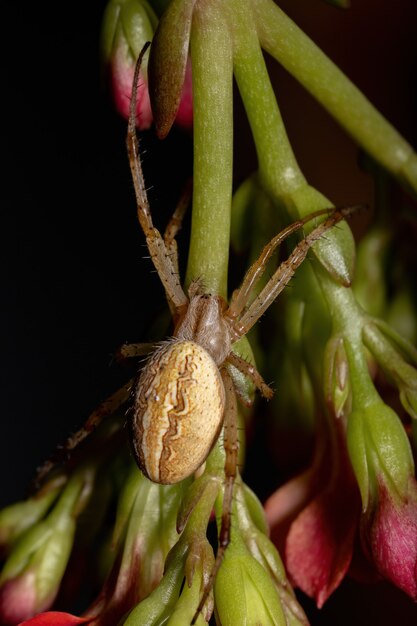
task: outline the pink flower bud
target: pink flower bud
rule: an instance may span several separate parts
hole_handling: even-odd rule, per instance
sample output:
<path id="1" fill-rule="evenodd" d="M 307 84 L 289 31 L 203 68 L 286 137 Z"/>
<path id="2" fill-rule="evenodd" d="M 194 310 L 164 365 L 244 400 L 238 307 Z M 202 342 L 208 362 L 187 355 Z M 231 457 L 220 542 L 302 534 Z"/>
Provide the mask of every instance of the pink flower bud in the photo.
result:
<path id="1" fill-rule="evenodd" d="M 104 61 L 106 75 L 116 110 L 126 119 L 128 119 L 135 65 L 140 52 L 146 43 L 152 40 L 157 23 L 157 17 L 148 3 L 142 0 L 110 0 L 105 11 L 102 28 L 102 56 Z M 143 60 L 138 85 L 136 115 L 136 126 L 142 130 L 149 128 L 153 120 L 148 88 L 147 67 L 149 53 L 146 53 Z M 188 60 L 183 87 L 182 95 L 176 117 L 176 123 L 185 128 L 191 128 L 193 119 L 192 106 L 191 65 Z"/>
<path id="2" fill-rule="evenodd" d="M 121 46 L 115 53 L 110 65 L 110 69 L 111 91 L 115 108 L 122 117 L 128 119 L 134 72 L 135 67 L 133 62 L 126 56 L 126 52 Z M 152 122 L 152 116 L 147 83 L 144 77 L 143 71 L 141 71 L 138 85 L 136 113 L 136 127 L 142 130 L 149 128 Z"/>
<path id="3" fill-rule="evenodd" d="M 363 517 L 362 522 L 362 539 L 365 550 L 372 560 L 379 573 L 417 601 L 417 483 L 411 476 L 408 491 L 405 498 L 402 498 L 381 479 L 377 481 L 379 486 L 377 501 Z"/>
<path id="4" fill-rule="evenodd" d="M 0 590 L 0 613 L 3 626 L 15 625 L 23 619 L 31 617 L 36 612 L 41 611 L 49 606 L 50 602 L 47 598 L 41 607 L 37 605 L 35 577 L 36 579 L 36 573 L 32 570 L 27 570 L 25 574 L 9 580 L 3 584 Z"/>

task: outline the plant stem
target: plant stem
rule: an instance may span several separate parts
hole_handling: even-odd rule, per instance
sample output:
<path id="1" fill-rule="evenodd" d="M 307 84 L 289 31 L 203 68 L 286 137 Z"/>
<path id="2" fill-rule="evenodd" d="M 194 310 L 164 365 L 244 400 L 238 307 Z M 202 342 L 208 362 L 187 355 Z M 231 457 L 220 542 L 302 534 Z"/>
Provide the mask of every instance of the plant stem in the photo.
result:
<path id="1" fill-rule="evenodd" d="M 194 139 L 193 206 L 191 236 L 186 281 L 187 286 L 194 279 L 202 279 L 206 291 L 227 297 L 227 280 L 232 187 L 233 141 L 232 49 L 230 35 L 219 3 L 199 3 L 194 10 L 191 37 L 191 48 L 193 79 Z"/>
<path id="2" fill-rule="evenodd" d="M 283 11 L 270 0 L 257 0 L 252 2 L 261 46 L 282 64 L 331 114 L 363 148 L 388 170 L 417 192 L 417 156 L 411 147 L 393 127 L 375 108 L 362 93 L 343 73 Z"/>
<path id="3" fill-rule="evenodd" d="M 278 205 L 283 205 L 292 218 L 303 217 L 313 211 L 331 207 L 332 203 L 323 195 L 307 183 L 297 163 L 287 136 L 283 122 L 267 71 L 257 36 L 250 0 L 231 0 L 228 5 L 229 19 L 233 19 L 234 51 L 234 71 L 253 134 L 259 161 L 259 174 L 262 185 Z M 342 224 L 339 228 L 328 233 L 325 241 L 317 241 L 314 245 L 314 251 L 326 268 L 342 284 L 349 285 L 352 279 L 354 252 L 354 242 L 347 224 Z"/>
<path id="4" fill-rule="evenodd" d="M 271 185 L 278 188 L 282 194 L 287 194 L 305 184 L 305 179 L 297 163 L 289 142 L 263 58 L 252 16 L 252 10 L 249 0 L 233 0 L 227 4 L 229 13 L 229 21 L 233 20 L 234 48 L 234 73 L 249 119 L 256 147 L 261 177 Z"/>

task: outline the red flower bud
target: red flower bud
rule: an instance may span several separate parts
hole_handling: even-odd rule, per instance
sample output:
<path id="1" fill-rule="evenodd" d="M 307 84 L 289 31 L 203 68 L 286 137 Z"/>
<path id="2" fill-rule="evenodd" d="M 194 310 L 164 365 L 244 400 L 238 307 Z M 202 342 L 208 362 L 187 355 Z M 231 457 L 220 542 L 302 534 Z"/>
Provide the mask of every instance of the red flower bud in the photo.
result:
<path id="1" fill-rule="evenodd" d="M 377 501 L 363 517 L 362 522 L 362 539 L 366 553 L 370 556 L 380 574 L 417 601 L 417 483 L 411 476 L 408 491 L 405 498 L 399 497 L 396 491 L 389 489 L 388 484 L 381 479 L 377 481 L 379 486 Z"/>
<path id="2" fill-rule="evenodd" d="M 152 40 L 158 22 L 157 17 L 148 3 L 143 0 L 110 0 L 105 11 L 102 28 L 102 54 L 106 73 L 114 104 L 117 110 L 124 118 L 128 119 L 135 65 L 141 51 L 146 43 Z M 148 88 L 147 68 L 148 58 L 147 52 L 143 60 L 140 75 L 137 95 L 136 122 L 137 127 L 142 130 L 149 128 L 153 120 Z M 185 128 L 190 128 L 192 124 L 192 100 L 191 65 L 188 61 L 182 89 L 182 95 L 176 115 L 176 123 Z"/>
<path id="3" fill-rule="evenodd" d="M 3 625 L 14 625 L 26 617 L 33 615 L 36 604 L 36 597 L 35 574 L 33 571 L 29 570 L 23 575 L 9 580 L 3 584 L 0 590 L 0 613 Z M 38 606 L 37 609 L 41 610 L 48 607 L 50 603 L 47 598 L 43 606 Z"/>

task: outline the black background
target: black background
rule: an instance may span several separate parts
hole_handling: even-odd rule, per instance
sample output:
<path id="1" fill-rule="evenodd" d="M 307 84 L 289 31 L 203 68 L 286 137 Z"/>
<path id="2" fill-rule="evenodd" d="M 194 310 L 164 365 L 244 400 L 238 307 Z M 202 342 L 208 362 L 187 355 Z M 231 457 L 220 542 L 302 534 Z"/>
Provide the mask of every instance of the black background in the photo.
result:
<path id="1" fill-rule="evenodd" d="M 105 1 L 79 3 L 8 3 L 2 10 L 4 51 L 2 57 L 4 136 L 1 217 L 1 408 L 0 465 L 2 506 L 22 497 L 36 467 L 68 433 L 80 426 L 90 410 L 124 380 L 124 374 L 112 361 L 112 354 L 120 343 L 145 339 L 147 325 L 163 306 L 163 293 L 143 247 L 143 239 L 136 223 L 133 195 L 124 145 L 125 124 L 113 111 L 103 90 L 98 51 L 100 23 Z M 317 0 L 285 0 L 279 4 L 342 68 L 413 145 L 417 146 L 415 115 L 417 108 L 417 12 L 414 0 L 353 0 L 349 11 L 337 10 Z M 372 180 L 357 168 L 357 150 L 348 137 L 284 71 L 268 60 L 285 122 L 298 159 L 309 180 L 337 204 L 373 201 Z M 151 190 L 151 201 L 157 224 L 164 225 L 191 165 L 191 138 L 175 130 L 162 144 L 148 132 L 144 139 L 144 164 Z M 355 588 L 354 601 L 349 601 L 352 583 L 348 583 L 329 603 L 316 623 L 342 624 L 411 623 L 417 612 L 403 595 L 382 585 L 365 592 Z M 237 99 L 235 182 L 239 182 L 257 165 L 240 103 Z M 380 611 L 367 602 L 371 595 L 385 603 Z M 340 614 L 336 602 L 345 599 L 345 607 Z"/>

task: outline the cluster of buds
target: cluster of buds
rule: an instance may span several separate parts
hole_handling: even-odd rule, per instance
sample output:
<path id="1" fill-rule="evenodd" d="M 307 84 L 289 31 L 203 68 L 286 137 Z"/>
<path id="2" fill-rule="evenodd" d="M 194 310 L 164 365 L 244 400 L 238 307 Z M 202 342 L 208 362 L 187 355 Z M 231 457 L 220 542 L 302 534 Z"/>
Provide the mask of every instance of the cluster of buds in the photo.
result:
<path id="1" fill-rule="evenodd" d="M 124 484 L 119 496 L 116 519 L 107 556 L 98 559 L 108 572 L 100 593 L 81 617 L 58 611 L 43 612 L 54 603 L 73 545 L 77 516 L 91 504 L 93 473 L 76 471 L 64 487 L 57 482 L 47 485 L 37 498 L 6 509 L 1 520 L 4 536 L 15 518 L 20 520 L 23 509 L 30 511 L 31 519 L 25 520 L 29 528 L 8 533 L 12 550 L 3 572 L 0 591 L 2 623 L 10 625 L 45 626 L 71 626 L 77 624 L 96 626 L 155 624 L 185 625 L 196 618 L 195 624 L 207 624 L 215 606 L 217 619 L 223 624 L 231 626 L 249 618 L 254 624 L 261 616 L 265 624 L 305 626 L 308 622 L 290 587 L 279 555 L 267 536 L 268 532 L 262 507 L 257 498 L 239 478 L 236 488 L 235 514 L 239 522 L 217 575 L 214 588 L 203 606 L 199 608 L 202 593 L 212 574 L 214 562 L 213 549 L 207 538 L 207 528 L 216 509 L 220 521 L 223 498 L 223 472 L 224 452 L 219 444 L 209 457 L 204 473 L 193 482 L 189 480 L 170 486 L 156 485 L 143 476 L 134 464 L 125 467 L 119 458 L 117 470 Z M 106 508 L 100 502 L 100 514 Z"/>
<path id="2" fill-rule="evenodd" d="M 158 24 L 158 17 L 156 10 L 162 10 L 165 3 L 157 3 L 154 9 L 147 0 L 111 0 L 107 5 L 103 19 L 101 44 L 105 78 L 110 90 L 115 107 L 124 118 L 128 119 L 134 72 L 137 59 L 145 44 L 152 40 Z M 145 54 L 142 64 L 137 96 L 136 122 L 137 128 L 144 130 L 151 126 L 153 119 L 148 86 L 147 68 L 149 55 Z M 176 105 L 176 110 L 174 115 L 176 124 L 185 129 L 192 128 L 192 100 L 191 65 L 189 61 L 184 69 L 182 88 L 182 93 Z"/>
<path id="3" fill-rule="evenodd" d="M 417 350 L 386 323 L 365 313 L 356 303 L 351 289 L 327 281 L 327 314 L 323 306 L 306 308 L 304 333 L 299 338 L 307 351 L 322 355 L 324 367 L 322 372 L 312 369 L 311 374 L 321 381 L 324 402 L 316 424 L 316 451 L 310 468 L 278 489 L 266 503 L 266 513 L 272 529 L 272 536 L 282 551 L 290 580 L 321 606 L 349 572 L 362 580 L 387 579 L 417 601 L 417 483 L 410 439 L 397 413 L 383 401 L 372 378 L 381 370 L 398 390 L 401 404 L 411 420 L 416 420 Z M 316 329 L 327 316 L 334 330 L 327 343 L 311 339 L 308 316 Z M 309 291 L 308 277 L 300 276 L 303 296 Z M 299 298 L 299 289 L 287 297 L 290 302 Z"/>
<path id="4" fill-rule="evenodd" d="M 417 601 L 417 487 L 410 436 L 400 419 L 378 391 L 377 374 L 382 371 L 398 390 L 400 403 L 411 420 L 417 420 L 417 351 L 383 319 L 387 293 L 375 254 L 387 250 L 389 230 L 378 227 L 364 239 L 358 255 L 358 278 L 354 280 L 355 245 L 348 225 L 343 223 L 313 245 L 314 261 L 302 267 L 293 290 L 283 296 L 286 356 L 264 357 L 256 345 L 256 328 L 251 340 L 260 365 L 271 366 L 282 385 L 272 406 L 280 413 L 286 410 L 305 431 L 315 430 L 315 448 L 310 468 L 277 489 L 263 506 L 237 473 L 233 494 L 230 541 L 219 561 L 207 536 L 210 525 L 221 529 L 225 512 L 225 455 L 221 435 L 198 475 L 174 485 L 154 485 L 131 462 L 125 444 L 120 410 L 127 402 L 126 388 L 107 425 L 95 432 L 99 446 L 85 447 L 66 467 L 53 473 L 33 497 L 0 511 L 0 544 L 5 561 L 0 577 L 0 621 L 7 626 L 115 626 L 207 624 L 213 615 L 221 626 L 254 625 L 305 626 L 309 623 L 292 589 L 298 587 L 322 607 L 347 574 L 359 570 L 354 555 L 359 548 L 367 563 L 361 577 L 388 580 Z M 332 203 L 306 182 L 294 158 L 267 74 L 261 47 L 288 68 L 363 146 L 409 188 L 417 189 L 416 155 L 336 67 L 298 30 L 272 0 L 171 0 L 109 0 L 103 22 L 102 49 L 105 76 L 118 112 L 128 118 L 136 60 L 148 41 L 153 40 L 150 56 L 143 57 L 137 98 L 136 125 L 142 131 L 154 123 L 158 137 L 165 137 L 174 123 L 189 129 L 195 116 L 194 136 L 195 148 L 193 214 L 188 275 L 203 276 L 212 292 L 226 294 L 230 215 L 232 209 L 231 239 L 236 248 L 243 248 L 250 233 L 251 255 L 258 255 L 260 246 L 286 221 L 328 208 Z M 239 187 L 231 203 L 232 159 L 232 84 L 233 72 L 247 112 L 259 159 L 259 170 Z M 87 577 L 93 600 L 80 617 L 68 612 Z M 252 403 L 253 386 L 241 379 L 238 394 L 248 406 Z M 248 344 L 241 340 L 238 348 L 245 357 L 252 355 Z M 327 0 L 334 5 L 347 6 L 346 0 Z M 377 296 L 369 303 L 370 284 Z M 87 566 L 89 560 L 96 566 L 93 574 Z"/>

